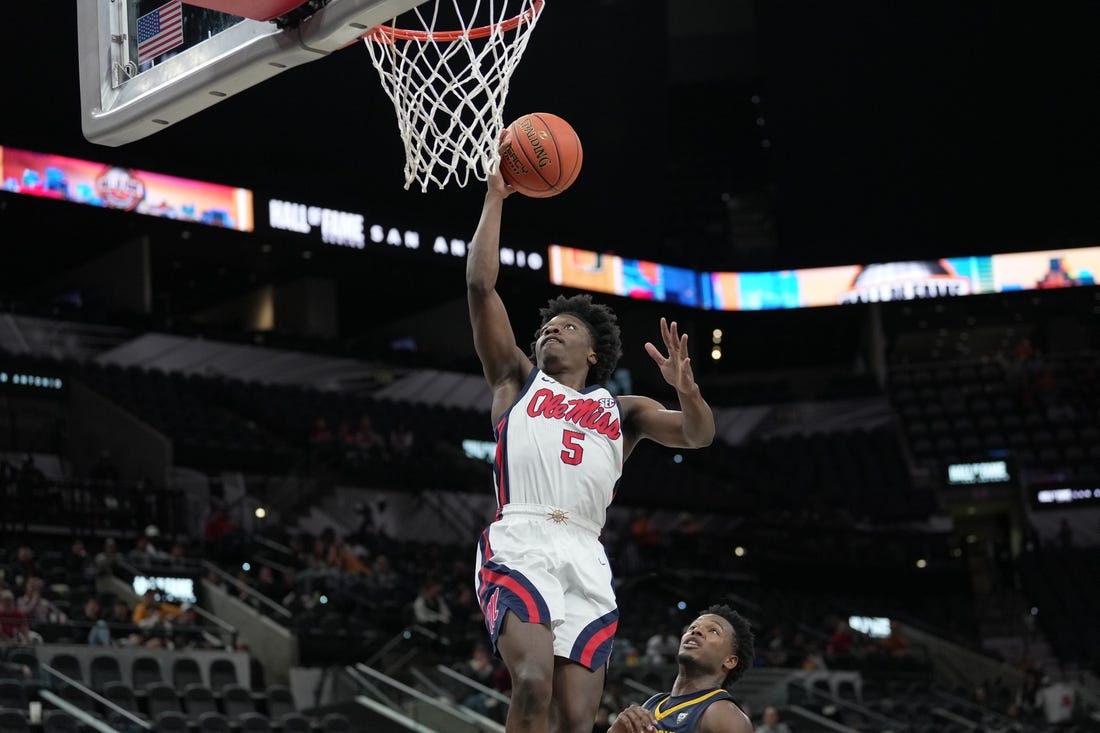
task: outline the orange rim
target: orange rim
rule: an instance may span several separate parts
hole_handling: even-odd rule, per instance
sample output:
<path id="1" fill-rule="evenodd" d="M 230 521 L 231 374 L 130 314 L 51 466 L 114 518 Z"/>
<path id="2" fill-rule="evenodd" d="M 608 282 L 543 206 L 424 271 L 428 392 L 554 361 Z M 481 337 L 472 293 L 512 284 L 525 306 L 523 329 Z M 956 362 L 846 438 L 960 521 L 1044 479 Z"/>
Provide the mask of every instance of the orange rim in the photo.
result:
<path id="1" fill-rule="evenodd" d="M 378 25 L 362 37 L 379 43 L 392 44 L 397 40 L 421 42 L 453 42 L 463 38 L 478 39 L 487 37 L 497 31 L 508 32 L 531 21 L 541 10 L 545 0 L 534 0 L 532 7 L 523 13 L 503 22 L 464 30 L 444 31 L 422 31 L 408 30 L 386 25 Z"/>

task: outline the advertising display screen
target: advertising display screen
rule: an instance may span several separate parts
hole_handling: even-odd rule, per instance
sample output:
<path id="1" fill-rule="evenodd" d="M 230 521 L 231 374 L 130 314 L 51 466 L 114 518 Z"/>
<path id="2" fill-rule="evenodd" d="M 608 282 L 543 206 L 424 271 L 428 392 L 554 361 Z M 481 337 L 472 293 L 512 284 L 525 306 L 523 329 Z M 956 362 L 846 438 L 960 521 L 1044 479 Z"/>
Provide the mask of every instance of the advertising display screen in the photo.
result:
<path id="1" fill-rule="evenodd" d="M 753 311 L 830 306 L 964 296 L 980 294 L 1096 285 L 1095 275 L 1100 269 L 1100 247 L 1056 250 L 791 270 L 752 272 L 714 272 L 696 271 L 553 244 L 549 252 L 551 282 L 558 285 L 637 299 L 676 303 L 709 310 Z"/>
<path id="2" fill-rule="evenodd" d="M 247 232 L 253 231 L 253 193 L 247 189 L 188 179 L 62 156 L 4 147 L 0 149 L 0 189 L 8 192 L 136 213 Z"/>

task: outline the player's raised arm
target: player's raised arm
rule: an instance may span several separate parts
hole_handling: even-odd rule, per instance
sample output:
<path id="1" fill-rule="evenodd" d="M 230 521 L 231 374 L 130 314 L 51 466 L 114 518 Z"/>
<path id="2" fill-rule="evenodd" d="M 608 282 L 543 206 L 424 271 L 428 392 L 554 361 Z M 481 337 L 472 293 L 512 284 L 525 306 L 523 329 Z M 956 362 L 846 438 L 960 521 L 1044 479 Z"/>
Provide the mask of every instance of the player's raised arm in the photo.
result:
<path id="1" fill-rule="evenodd" d="M 526 374 L 520 376 L 527 358 L 517 345 L 505 307 L 496 289 L 499 266 L 500 231 L 503 201 L 511 192 L 498 174 L 491 174 L 489 180 L 479 223 L 467 254 L 466 282 L 468 302 L 475 349 L 481 362 L 487 380 L 494 390 L 504 383 L 525 379 Z M 528 361 L 526 368 L 531 369 Z"/>
<path id="2" fill-rule="evenodd" d="M 667 383 L 676 390 L 681 410 L 669 410 L 653 399 L 635 396 L 623 397 L 622 401 L 628 412 L 628 424 L 631 435 L 630 449 L 642 438 L 648 438 L 668 447 L 689 448 L 705 447 L 712 442 L 716 431 L 713 411 L 703 398 L 694 378 L 687 347 L 688 338 L 686 334 L 680 334 L 675 320 L 670 324 L 663 317 L 660 322 L 662 339 L 668 355 L 662 354 L 660 349 L 651 343 L 646 343 L 645 348 L 660 370 Z"/>

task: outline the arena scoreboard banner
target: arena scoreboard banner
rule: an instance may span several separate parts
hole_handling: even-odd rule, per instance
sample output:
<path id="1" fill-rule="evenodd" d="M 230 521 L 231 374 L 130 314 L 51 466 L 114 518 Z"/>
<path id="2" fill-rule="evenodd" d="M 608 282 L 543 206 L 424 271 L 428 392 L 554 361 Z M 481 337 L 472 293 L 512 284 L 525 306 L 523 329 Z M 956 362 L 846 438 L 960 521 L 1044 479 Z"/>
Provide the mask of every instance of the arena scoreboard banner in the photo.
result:
<path id="1" fill-rule="evenodd" d="M 557 285 L 627 297 L 722 311 L 755 311 L 897 301 L 1095 285 L 1100 265 L 1100 247 L 1052 250 L 939 259 L 764 272 L 700 272 L 559 245 L 549 246 L 550 280 Z"/>
<path id="2" fill-rule="evenodd" d="M 253 194 L 250 190 L 45 153 L 0 147 L 0 190 L 20 194 L 124 211 L 193 223 L 251 232 L 253 228 Z"/>
<path id="3" fill-rule="evenodd" d="M 1047 510 L 1089 507 L 1094 508 L 1100 506 L 1100 482 L 1068 482 L 1066 483 L 1043 483 L 1030 486 L 1029 491 L 1032 507 L 1036 510 Z"/>

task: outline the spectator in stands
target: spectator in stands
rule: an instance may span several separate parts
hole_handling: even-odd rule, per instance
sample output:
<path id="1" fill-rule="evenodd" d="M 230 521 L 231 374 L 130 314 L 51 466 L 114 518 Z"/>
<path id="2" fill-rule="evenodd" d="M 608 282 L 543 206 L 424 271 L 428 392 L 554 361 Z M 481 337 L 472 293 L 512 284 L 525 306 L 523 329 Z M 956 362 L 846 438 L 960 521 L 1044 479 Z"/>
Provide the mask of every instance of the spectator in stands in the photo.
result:
<path id="1" fill-rule="evenodd" d="M 8 589 L 1 589 L 0 594 L 0 641 L 14 641 L 26 622 L 26 615 L 17 608 L 14 594 Z"/>
<path id="2" fill-rule="evenodd" d="M 133 622 L 133 613 L 129 605 L 121 598 L 116 598 L 113 602 L 108 620 L 112 642 L 119 645 L 139 645 L 142 641 L 141 635 L 137 634 Z"/>
<path id="3" fill-rule="evenodd" d="M 638 549 L 642 559 L 646 564 L 651 566 L 658 561 L 661 536 L 659 531 L 649 512 L 640 509 L 635 514 L 630 527 L 631 538 Z"/>
<path id="4" fill-rule="evenodd" d="M 406 462 L 412 455 L 415 441 L 415 437 L 410 427 L 403 421 L 398 421 L 389 432 L 389 447 L 392 457 L 398 462 Z"/>
<path id="5" fill-rule="evenodd" d="M 749 718 L 727 691 L 754 664 L 754 640 L 749 622 L 728 606 L 711 606 L 689 625 L 682 636 L 678 656 L 679 671 L 670 692 L 657 694 L 641 705 L 631 705 L 620 713 L 607 733 L 636 733 L 674 727 L 682 731 L 724 731 L 732 733 L 750 733 L 753 729 Z M 672 697 L 678 698 L 677 704 L 669 706 Z M 661 721 L 669 716 L 673 716 L 662 726 Z"/>
<path id="6" fill-rule="evenodd" d="M 111 642 L 111 633 L 104 619 L 98 597 L 90 594 L 85 600 L 81 607 L 70 619 L 70 624 L 73 629 L 75 638 L 86 638 L 88 644 L 96 646 L 109 646 Z"/>
<path id="7" fill-rule="evenodd" d="M 444 585 L 437 579 L 431 576 L 422 584 L 420 592 L 415 599 L 412 606 L 414 622 L 437 633 L 442 633 L 444 629 L 451 621 L 451 612 L 442 593 Z"/>
<path id="8" fill-rule="evenodd" d="M 31 624 L 58 623 L 64 623 L 66 619 L 64 615 L 53 602 L 41 595 L 45 584 L 41 577 L 31 577 L 26 582 L 24 592 L 17 602 L 17 607 L 27 618 Z"/>
<path id="9" fill-rule="evenodd" d="M 151 559 L 163 559 L 168 557 L 168 553 L 163 550 L 160 545 L 161 541 L 161 534 L 159 528 L 153 524 L 145 526 L 144 532 L 147 542 L 145 545 L 145 549 Z"/>
<path id="10" fill-rule="evenodd" d="M 487 646 L 482 643 L 477 643 L 473 647 L 469 658 L 455 665 L 457 671 L 472 680 L 486 687 L 493 688 L 498 665 Z M 462 700 L 462 705 L 499 722 L 503 722 L 504 717 L 502 708 L 492 696 L 482 692 L 473 691 Z"/>
<path id="11" fill-rule="evenodd" d="M 147 566 L 151 556 L 149 538 L 143 534 L 137 536 L 133 546 L 127 555 L 127 561 L 139 568 Z"/>
<path id="12" fill-rule="evenodd" d="M 140 629 L 141 645 L 153 648 L 159 648 L 168 645 L 171 640 L 169 634 L 172 625 L 184 611 L 174 603 L 169 603 L 157 598 L 157 592 L 152 589 L 146 590 L 138 604 L 134 606 L 134 611 L 131 619 Z"/>
<path id="13" fill-rule="evenodd" d="M 71 545 L 65 560 L 68 581 L 69 585 L 81 585 L 92 581 L 95 573 L 93 562 L 82 540 L 75 540 Z"/>
<path id="14" fill-rule="evenodd" d="M 370 574 L 370 567 L 346 545 L 344 538 L 340 536 L 335 536 L 328 550 L 326 561 L 327 565 L 336 572 L 344 581 L 354 581 L 358 579 L 354 576 L 365 576 Z"/>
<path id="15" fill-rule="evenodd" d="M 7 576 L 10 580 L 13 589 L 21 589 L 29 577 L 41 577 L 45 574 L 35 558 L 35 554 L 32 548 L 26 545 L 20 545 L 17 550 L 16 559 L 10 567 Z"/>
<path id="16" fill-rule="evenodd" d="M 779 713 L 777 708 L 773 706 L 767 706 L 763 712 L 762 723 L 760 727 L 756 728 L 757 733 L 791 733 L 791 730 L 787 724 L 780 721 Z"/>
<path id="17" fill-rule="evenodd" d="M 170 603 L 165 602 L 158 598 L 158 592 L 151 588 L 146 590 L 138 604 L 134 608 L 131 621 L 142 628 L 149 628 L 166 621 L 171 621 L 177 618 L 181 613 L 180 607 Z"/>
<path id="18" fill-rule="evenodd" d="M 362 415 L 354 429 L 350 429 L 346 437 L 341 436 L 348 451 L 347 455 L 353 464 L 367 464 L 387 459 L 386 441 L 374 426 L 372 419 L 366 415 Z"/>
<path id="19" fill-rule="evenodd" d="M 257 577 L 255 585 L 255 589 L 264 596 L 276 602 L 281 604 L 285 598 L 290 592 L 291 588 L 280 579 L 277 579 L 275 574 L 272 568 L 266 565 L 261 565 L 257 573 Z"/>
<path id="20" fill-rule="evenodd" d="M 95 556 L 95 573 L 100 576 L 109 576 L 113 574 L 115 564 L 119 557 L 117 543 L 114 538 L 109 537 L 104 540 L 103 550 Z"/>
<path id="21" fill-rule="evenodd" d="M 202 649 L 219 648 L 223 645 L 218 637 L 207 632 L 203 627 L 195 607 L 189 603 L 183 603 L 180 608 L 180 614 L 172 621 L 170 635 L 170 646 L 175 649 L 189 648 L 194 649 Z"/>
<path id="22" fill-rule="evenodd" d="M 669 664 L 675 662 L 680 646 L 680 637 L 671 626 L 666 626 L 648 639 L 646 643 L 645 656 L 647 662 L 651 664 Z"/>
<path id="23" fill-rule="evenodd" d="M 172 544 L 168 554 L 168 564 L 175 569 L 181 569 L 189 567 L 191 563 L 187 555 L 187 550 L 186 545 L 182 542 L 177 541 Z"/>
<path id="24" fill-rule="evenodd" d="M 206 546 L 206 554 L 216 560 L 224 562 L 236 557 L 239 551 L 239 530 L 224 507 L 219 503 L 213 503 L 204 525 L 204 539 Z"/>
<path id="25" fill-rule="evenodd" d="M 401 585 L 401 577 L 394 570 L 388 556 L 380 553 L 374 560 L 371 575 L 367 582 L 367 588 L 372 595 L 379 596 L 395 593 Z"/>
<path id="26" fill-rule="evenodd" d="M 847 620 L 840 620 L 837 623 L 828 645 L 827 650 L 828 657 L 833 660 L 841 660 L 846 659 L 852 656 L 853 652 L 854 641 L 852 631 Z"/>

